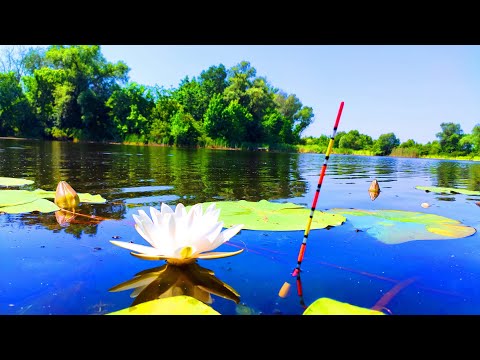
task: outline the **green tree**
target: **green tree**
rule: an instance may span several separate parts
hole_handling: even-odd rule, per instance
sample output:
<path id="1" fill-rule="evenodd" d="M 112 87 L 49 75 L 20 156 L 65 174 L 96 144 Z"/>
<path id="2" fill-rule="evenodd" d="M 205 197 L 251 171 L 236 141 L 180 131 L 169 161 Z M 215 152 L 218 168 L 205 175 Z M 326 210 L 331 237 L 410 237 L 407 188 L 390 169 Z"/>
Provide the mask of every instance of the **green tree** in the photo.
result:
<path id="1" fill-rule="evenodd" d="M 7 73 L 0 73 L 0 136 L 18 136 L 23 134 L 27 135 L 31 135 L 35 134 L 35 129 L 32 123 L 32 116 L 28 102 L 22 90 L 21 85 L 18 80 L 15 72 L 11 71 Z"/>
<path id="2" fill-rule="evenodd" d="M 230 68 L 227 73 L 228 78 L 227 79 L 228 86 L 224 89 L 224 95 L 228 103 L 233 100 L 237 100 L 239 104 L 248 109 L 249 102 L 249 98 L 247 94 L 247 89 L 251 87 L 254 79 L 256 75 L 256 69 L 251 66 L 250 62 L 246 61 L 243 61 L 238 64 Z"/>
<path id="3" fill-rule="evenodd" d="M 227 76 L 227 72 L 225 67 L 222 63 L 218 66 L 211 66 L 206 70 L 201 72 L 199 78 L 199 82 L 206 96 L 206 103 L 208 104 L 213 96 L 216 94 L 222 94 L 227 86 L 228 85 L 226 80 Z"/>
<path id="4" fill-rule="evenodd" d="M 301 134 L 311 123 L 313 119 L 313 109 L 309 107 L 304 107 L 298 98 L 294 94 L 288 95 L 282 91 L 278 91 L 274 96 L 274 101 L 277 106 L 278 111 L 284 116 L 285 121 L 283 133 L 283 138 L 285 143 L 292 144 L 299 143 Z"/>
<path id="5" fill-rule="evenodd" d="M 439 140 L 440 145 L 443 152 L 448 153 L 452 153 L 458 150 L 460 150 L 459 143 L 463 135 L 463 131 L 461 128 L 460 124 L 454 124 L 452 121 L 447 123 L 442 123 L 440 124 L 442 131 L 436 134 L 436 136 Z"/>
<path id="6" fill-rule="evenodd" d="M 183 108 L 185 113 L 191 114 L 196 121 L 201 121 L 208 105 L 207 95 L 199 82 L 194 78 L 191 80 L 189 80 L 187 75 L 181 82 L 178 88 L 172 92 L 172 97 L 176 100 L 181 104 Z"/>
<path id="7" fill-rule="evenodd" d="M 113 123 L 117 132 L 120 136 L 120 140 L 126 140 L 147 141 L 147 136 L 150 132 L 150 121 L 153 109 L 155 105 L 151 90 L 135 82 L 131 82 L 124 87 L 114 91 L 106 103 L 107 107 L 110 109 L 109 116 L 113 119 Z"/>
<path id="8" fill-rule="evenodd" d="M 472 152 L 478 154 L 480 154 L 480 124 L 477 124 L 473 129 L 471 134 L 464 135 L 461 139 L 459 143 L 460 149 L 467 153 Z"/>
<path id="9" fill-rule="evenodd" d="M 107 62 L 101 53 L 100 46 L 92 46 L 74 45 L 72 46 L 50 46 L 45 53 L 45 59 L 40 59 L 35 53 L 33 64 L 45 64 L 39 69 L 33 70 L 33 74 L 25 77 L 25 84 L 28 92 L 27 97 L 36 114 L 44 125 L 47 133 L 54 134 L 54 127 L 67 133 L 68 138 L 78 136 L 82 138 L 95 139 L 101 139 L 108 135 L 108 129 L 112 126 L 108 114 L 108 109 L 105 104 L 115 89 L 128 80 L 128 67 L 121 61 L 114 64 Z"/>
<path id="10" fill-rule="evenodd" d="M 204 117 L 204 127 L 206 134 L 213 139 L 221 139 L 225 141 L 230 145 L 236 144 L 245 141 L 249 141 L 248 136 L 248 124 L 253 121 L 253 117 L 246 108 L 239 104 L 238 100 L 231 100 L 228 104 L 221 94 L 216 94 L 211 100 Z"/>
<path id="11" fill-rule="evenodd" d="M 378 139 L 374 141 L 372 150 L 375 155 L 389 155 L 395 147 L 399 146 L 400 142 L 400 141 L 392 132 L 385 134 L 381 134 Z"/>
<path id="12" fill-rule="evenodd" d="M 193 146 L 197 145 L 202 134 L 201 129 L 201 125 L 195 120 L 191 114 L 185 113 L 183 109 L 181 109 L 173 115 L 171 123 L 171 135 L 173 139 L 174 144 L 178 146 Z"/>
<path id="13" fill-rule="evenodd" d="M 152 122 L 150 132 L 148 137 L 150 141 L 162 144 L 173 144 L 173 139 L 171 135 L 171 119 L 183 106 L 176 100 L 172 98 L 168 90 L 161 89 L 157 91 L 157 98 L 154 109 L 152 111 Z"/>
<path id="14" fill-rule="evenodd" d="M 342 139 L 347 133 L 344 131 L 337 131 L 336 136 L 335 134 L 334 148 L 340 148 L 340 143 Z"/>
<path id="15" fill-rule="evenodd" d="M 399 145 L 400 148 L 413 148 L 417 147 L 418 144 L 412 139 L 408 139 L 408 140 L 404 142 Z"/>

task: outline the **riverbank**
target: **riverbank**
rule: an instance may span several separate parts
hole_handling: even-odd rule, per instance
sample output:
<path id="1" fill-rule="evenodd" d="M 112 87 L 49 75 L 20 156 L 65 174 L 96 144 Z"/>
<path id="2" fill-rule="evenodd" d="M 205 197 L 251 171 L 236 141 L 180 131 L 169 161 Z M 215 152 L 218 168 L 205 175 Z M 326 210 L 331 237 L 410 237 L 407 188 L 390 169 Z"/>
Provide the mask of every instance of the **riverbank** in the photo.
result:
<path id="1" fill-rule="evenodd" d="M 210 146 L 202 146 L 203 148 L 217 150 L 243 151 L 275 152 L 285 152 L 308 153 L 322 154 L 326 153 L 320 147 L 316 146 L 292 145 L 286 145 L 282 148 L 272 149 L 262 146 L 249 146 L 248 148 L 234 147 L 227 147 L 215 145 Z M 387 157 L 403 158 L 448 160 L 465 161 L 480 161 L 480 156 L 451 156 L 431 155 L 415 157 L 397 156 L 388 155 Z M 152 143 L 134 142 L 116 142 L 106 141 L 102 142 L 96 141 L 72 141 L 78 143 L 97 143 L 117 145 L 151 146 L 166 147 L 182 147 L 173 145 Z M 371 151 L 365 150 L 337 149 L 333 148 L 331 154 L 336 155 L 374 156 L 376 156 Z M 32 138 L 10 137 L 0 137 L 0 140 L 24 140 L 47 141 L 63 141 L 61 140 L 47 140 Z M 196 146 L 196 148 L 202 148 L 201 146 Z"/>

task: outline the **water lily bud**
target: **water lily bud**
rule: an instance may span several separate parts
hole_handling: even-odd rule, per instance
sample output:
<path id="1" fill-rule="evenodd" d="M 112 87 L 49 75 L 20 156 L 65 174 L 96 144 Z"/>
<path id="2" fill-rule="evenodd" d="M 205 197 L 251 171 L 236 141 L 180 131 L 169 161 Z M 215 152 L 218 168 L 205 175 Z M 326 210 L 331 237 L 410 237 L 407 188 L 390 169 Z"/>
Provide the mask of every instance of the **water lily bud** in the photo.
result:
<path id="1" fill-rule="evenodd" d="M 55 204 L 61 208 L 66 209 L 70 209 L 70 210 L 74 209 L 78 206 L 80 202 L 79 197 L 76 191 L 65 181 L 60 181 L 57 186 L 54 200 Z"/>
<path id="2" fill-rule="evenodd" d="M 376 199 L 379 195 L 380 191 L 380 188 L 377 180 L 376 179 L 372 181 L 368 190 L 369 191 L 369 195 L 372 201 Z"/>

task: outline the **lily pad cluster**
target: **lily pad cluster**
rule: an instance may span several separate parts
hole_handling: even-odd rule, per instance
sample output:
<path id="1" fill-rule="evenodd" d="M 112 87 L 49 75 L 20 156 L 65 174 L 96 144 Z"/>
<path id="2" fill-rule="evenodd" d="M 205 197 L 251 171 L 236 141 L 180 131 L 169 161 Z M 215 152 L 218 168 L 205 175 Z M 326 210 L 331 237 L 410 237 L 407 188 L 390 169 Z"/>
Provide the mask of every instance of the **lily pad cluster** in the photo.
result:
<path id="1" fill-rule="evenodd" d="M 9 213 L 11 214 L 26 213 L 35 211 L 48 213 L 60 210 L 60 208 L 52 201 L 47 199 L 55 199 L 55 191 L 47 191 L 42 189 L 28 190 L 2 189 L 0 192 L 0 213 Z M 17 186 L 28 185 L 34 183 L 29 180 L 9 178 L 2 177 L 4 178 L 0 178 L 0 185 L 7 186 Z M 89 193 L 80 193 L 78 194 L 80 202 L 95 203 L 104 203 L 107 201 L 100 195 L 93 195 Z"/>

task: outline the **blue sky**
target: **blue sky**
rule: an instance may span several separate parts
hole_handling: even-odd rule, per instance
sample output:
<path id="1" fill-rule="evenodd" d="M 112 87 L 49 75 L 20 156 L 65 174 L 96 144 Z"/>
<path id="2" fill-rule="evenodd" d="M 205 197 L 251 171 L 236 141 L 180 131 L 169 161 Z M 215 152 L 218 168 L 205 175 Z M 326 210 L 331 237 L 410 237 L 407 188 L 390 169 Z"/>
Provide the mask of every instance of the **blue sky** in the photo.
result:
<path id="1" fill-rule="evenodd" d="M 422 144 L 436 139 L 442 122 L 458 122 L 465 133 L 470 133 L 475 125 L 480 123 L 480 46 L 441 45 L 220 45 L 102 45 L 102 53 L 108 61 L 124 60 L 130 68 L 130 80 L 147 85 L 158 85 L 166 87 L 177 87 L 182 78 L 196 76 L 213 65 L 223 64 L 227 69 L 243 60 L 248 61 L 257 71 L 257 76 L 265 76 L 270 84 L 290 94 L 295 94 L 304 105 L 312 107 L 315 116 L 313 122 L 302 135 L 331 135 L 336 115 L 341 101 L 345 104 L 338 131 L 347 131 L 355 129 L 376 139 L 381 134 L 392 132 L 403 142 L 411 138 Z"/>
<path id="2" fill-rule="evenodd" d="M 480 46 L 434 45 L 258 45 L 249 46 L 238 45 L 111 45 L 102 47 L 103 55 L 110 61 L 124 60 L 131 69 L 130 79 L 146 85 L 177 86 L 182 78 L 196 76 L 213 65 L 223 64 L 228 68 L 244 60 L 249 62 L 257 71 L 257 76 L 264 76 L 274 86 L 290 94 L 295 94 L 304 105 L 313 107 L 315 119 L 303 135 L 331 135 L 341 100 L 345 103 L 338 131 L 347 131 L 355 129 L 376 139 L 381 134 L 392 132 L 403 142 L 411 138 L 418 142 L 425 143 L 436 139 L 436 133 L 441 132 L 441 122 L 458 122 L 465 133 L 470 133 L 475 125 L 480 123 Z"/>

